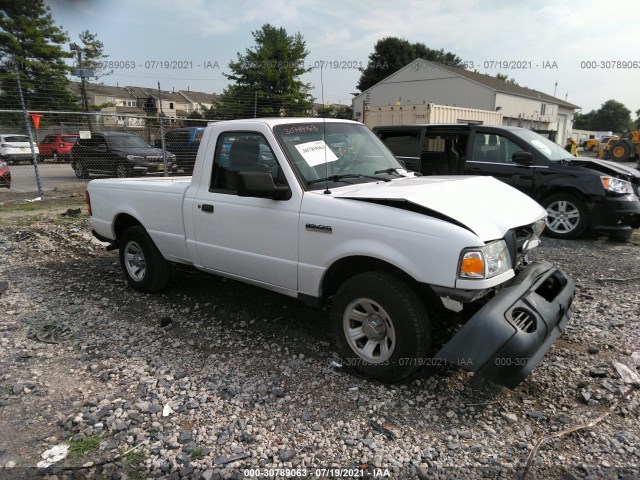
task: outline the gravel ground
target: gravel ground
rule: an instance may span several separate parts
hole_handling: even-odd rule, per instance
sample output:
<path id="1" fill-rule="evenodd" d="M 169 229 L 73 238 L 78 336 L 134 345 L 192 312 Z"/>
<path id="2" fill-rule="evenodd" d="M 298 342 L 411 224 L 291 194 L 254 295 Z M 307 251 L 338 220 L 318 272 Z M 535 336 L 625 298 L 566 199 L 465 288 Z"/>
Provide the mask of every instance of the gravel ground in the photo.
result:
<path id="1" fill-rule="evenodd" d="M 452 367 L 429 365 L 401 383 L 388 385 L 366 380 L 330 366 L 335 355 L 326 312 L 311 309 L 284 296 L 189 270 L 176 270 L 172 283 L 162 294 L 145 295 L 128 288 L 121 274 L 116 252 L 108 252 L 91 237 L 86 215 L 65 217 L 57 215 L 14 220 L 0 229 L 0 291 L 4 280 L 9 286 L 0 296 L 0 477 L 179 479 L 251 478 L 251 470 L 282 477 L 304 472 L 311 477 L 333 468 L 364 470 L 364 478 L 517 478 L 522 475 L 528 457 L 537 441 L 571 427 L 586 424 L 609 412 L 603 420 L 592 427 L 545 441 L 536 454 L 526 478 L 637 478 L 640 474 L 640 393 L 637 389 L 621 400 L 626 388 L 611 363 L 619 360 L 637 369 L 640 364 L 640 234 L 636 232 L 629 243 L 615 243 L 604 238 L 565 242 L 546 239 L 534 255 L 562 266 L 576 282 L 575 313 L 566 331 L 527 380 L 511 392 Z M 62 443 L 70 446 L 68 456 L 45 468 L 35 469 L 44 452 Z M 357 471 L 326 471 L 325 477 L 352 478 Z"/>

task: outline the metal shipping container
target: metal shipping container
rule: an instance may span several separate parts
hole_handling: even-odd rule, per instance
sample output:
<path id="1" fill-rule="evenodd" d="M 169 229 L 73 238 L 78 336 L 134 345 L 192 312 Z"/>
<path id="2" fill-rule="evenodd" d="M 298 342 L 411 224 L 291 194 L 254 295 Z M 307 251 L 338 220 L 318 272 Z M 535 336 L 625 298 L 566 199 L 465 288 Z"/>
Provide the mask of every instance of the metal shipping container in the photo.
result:
<path id="1" fill-rule="evenodd" d="M 370 128 L 383 125 L 403 125 L 437 123 L 474 123 L 486 125 L 502 125 L 502 113 L 500 112 L 439 105 L 428 103 L 430 104 L 382 106 L 366 105 L 364 113 L 363 123 Z"/>

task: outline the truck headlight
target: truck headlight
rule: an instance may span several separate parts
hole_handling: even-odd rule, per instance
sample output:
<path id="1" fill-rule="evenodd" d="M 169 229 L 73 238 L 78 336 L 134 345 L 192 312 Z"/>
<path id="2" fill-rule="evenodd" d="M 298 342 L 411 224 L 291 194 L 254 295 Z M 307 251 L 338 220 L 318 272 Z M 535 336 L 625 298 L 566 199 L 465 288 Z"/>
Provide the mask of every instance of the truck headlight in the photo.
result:
<path id="1" fill-rule="evenodd" d="M 505 240 L 499 240 L 488 244 L 481 248 L 471 248 L 463 251 L 460 259 L 458 277 L 465 279 L 480 279 L 491 278 L 507 271 L 511 270 L 511 261 L 510 256 Z"/>
<path id="2" fill-rule="evenodd" d="M 601 181 L 604 189 L 610 192 L 620 194 L 628 194 L 633 192 L 632 184 L 630 182 L 616 178 L 608 176 L 601 176 Z"/>

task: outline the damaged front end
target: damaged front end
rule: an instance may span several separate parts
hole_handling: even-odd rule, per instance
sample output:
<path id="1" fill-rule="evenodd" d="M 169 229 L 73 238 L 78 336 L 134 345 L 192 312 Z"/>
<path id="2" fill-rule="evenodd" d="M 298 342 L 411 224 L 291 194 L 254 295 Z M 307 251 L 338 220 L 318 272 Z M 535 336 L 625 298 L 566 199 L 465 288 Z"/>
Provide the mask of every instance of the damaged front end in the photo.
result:
<path id="1" fill-rule="evenodd" d="M 514 388 L 528 376 L 564 329 L 572 313 L 572 305 L 575 289 L 573 281 L 560 269 L 547 262 L 535 262 L 526 266 L 499 291 L 493 298 L 474 314 L 446 345 L 437 353 L 436 357 L 509 388 Z"/>

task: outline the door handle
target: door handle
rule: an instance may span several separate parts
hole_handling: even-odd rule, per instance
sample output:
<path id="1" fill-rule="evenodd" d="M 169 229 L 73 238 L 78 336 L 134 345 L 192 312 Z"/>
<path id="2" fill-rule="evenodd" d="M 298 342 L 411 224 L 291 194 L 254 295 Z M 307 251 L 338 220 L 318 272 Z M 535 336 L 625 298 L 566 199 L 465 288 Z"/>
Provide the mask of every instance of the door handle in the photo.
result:
<path id="1" fill-rule="evenodd" d="M 202 204 L 201 208 L 203 212 L 212 213 L 214 210 L 214 206 L 210 204 Z"/>

